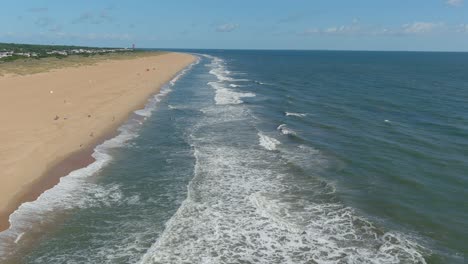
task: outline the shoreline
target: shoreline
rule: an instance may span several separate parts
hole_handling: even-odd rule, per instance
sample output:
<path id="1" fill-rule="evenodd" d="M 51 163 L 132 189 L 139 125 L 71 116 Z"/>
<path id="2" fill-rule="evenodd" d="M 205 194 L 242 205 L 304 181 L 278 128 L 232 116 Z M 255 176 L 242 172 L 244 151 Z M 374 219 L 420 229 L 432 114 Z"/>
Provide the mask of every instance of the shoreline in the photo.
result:
<path id="1" fill-rule="evenodd" d="M 194 62 L 196 57 L 190 54 L 174 53 L 165 53 L 167 54 L 150 55 L 147 57 L 125 60 L 115 60 L 102 62 L 91 66 L 87 65 L 74 68 L 65 68 L 54 70 L 51 72 L 22 76 L 8 76 L 4 78 L 21 78 L 44 74 L 47 75 L 59 75 L 63 72 L 77 70 L 82 70 L 89 73 L 101 69 L 105 71 L 112 64 L 119 64 L 115 67 L 122 71 L 122 64 L 128 63 L 130 68 L 140 60 L 146 63 L 153 61 L 159 66 L 167 66 L 171 63 L 174 64 L 159 75 L 157 71 L 153 76 L 155 80 L 151 81 L 147 78 L 135 81 L 135 76 L 127 83 L 122 84 L 127 91 L 135 90 L 135 87 L 143 87 L 137 96 L 131 96 L 132 103 L 127 105 L 126 109 L 120 109 L 120 115 L 112 115 L 112 121 L 107 120 L 105 125 L 98 124 L 99 129 L 93 129 L 89 137 L 75 136 L 81 138 L 79 148 L 60 150 L 63 146 L 59 144 L 57 153 L 61 151 L 61 155 L 49 155 L 45 157 L 45 161 L 38 161 L 42 165 L 46 163 L 41 172 L 33 176 L 25 177 L 31 181 L 24 183 L 19 182 L 15 185 L 22 186 L 9 198 L 7 203 L 0 204 L 0 232 L 4 231 L 9 229 L 10 225 L 9 219 L 11 214 L 17 210 L 21 204 L 35 200 L 43 193 L 52 188 L 59 183 L 61 178 L 74 171 L 92 164 L 96 160 L 92 156 L 96 147 L 106 141 L 118 135 L 117 129 L 123 125 L 132 115 L 135 110 L 142 109 L 147 103 L 151 96 L 159 93 L 162 87 L 166 84 L 180 72 Z M 111 108 L 115 108 L 114 104 L 107 102 L 116 99 L 115 104 L 122 103 L 128 104 L 128 100 L 121 95 L 115 98 L 115 91 L 109 95 L 114 95 L 113 99 L 105 98 L 101 98 L 103 102 L 109 104 Z M 142 68 L 136 75 L 140 78 L 144 73 L 149 71 L 150 68 Z M 30 155 L 37 153 L 37 148 L 32 148 Z M 99 113 L 88 114 L 88 119 L 97 114 Z M 68 135 L 62 131 L 59 136 Z M 77 129 L 83 129 L 79 123 Z M 74 139 L 69 134 L 67 139 Z M 82 141 L 84 137 L 88 140 L 86 142 Z M 83 76 L 73 76 L 82 79 Z M 86 117 L 81 119 L 81 121 L 86 121 Z M 47 148 L 47 141 L 43 145 Z M 61 127 L 55 129 L 60 131 Z M 1 156 L 3 149 L 0 149 Z M 5 196 L 0 198 L 5 200 Z M 0 84 L 2 80 L 0 76 Z"/>
<path id="2" fill-rule="evenodd" d="M 23 203 L 35 201 L 36 199 L 46 191 L 54 187 L 59 183 L 61 178 L 65 177 L 74 171 L 88 166 L 97 160 L 92 155 L 96 147 L 117 134 L 117 129 L 121 126 L 117 126 L 113 131 L 108 131 L 108 134 L 96 140 L 87 147 L 75 152 L 71 153 L 64 157 L 58 158 L 52 162 L 50 168 L 27 187 L 15 196 L 12 200 L 5 213 L 0 213 L 0 233 L 10 228 L 11 224 L 9 220 L 10 215 L 16 211 Z"/>

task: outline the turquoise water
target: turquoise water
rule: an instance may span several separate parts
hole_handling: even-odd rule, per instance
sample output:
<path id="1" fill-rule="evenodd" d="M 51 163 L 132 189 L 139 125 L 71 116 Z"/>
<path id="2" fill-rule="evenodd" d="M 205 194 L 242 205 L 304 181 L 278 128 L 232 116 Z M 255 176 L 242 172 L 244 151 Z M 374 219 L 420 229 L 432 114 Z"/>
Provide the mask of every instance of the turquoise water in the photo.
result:
<path id="1" fill-rule="evenodd" d="M 166 86 L 162 93 L 151 99 L 145 109 L 138 111 L 121 129 L 120 135 L 98 147 L 94 155 L 97 162 L 62 179 L 61 183 L 41 196 L 37 201 L 23 205 L 12 217 L 13 228 L 0 234 L 0 252 L 5 263 L 464 263 L 468 244 L 467 174 L 468 162 L 468 53 L 278 51 L 197 51 L 199 61 Z"/>

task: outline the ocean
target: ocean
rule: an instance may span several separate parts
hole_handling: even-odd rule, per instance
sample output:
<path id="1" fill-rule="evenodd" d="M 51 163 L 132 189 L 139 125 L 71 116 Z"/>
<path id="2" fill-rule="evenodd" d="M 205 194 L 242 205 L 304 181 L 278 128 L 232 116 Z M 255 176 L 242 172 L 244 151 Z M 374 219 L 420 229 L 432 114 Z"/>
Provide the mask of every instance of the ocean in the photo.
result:
<path id="1" fill-rule="evenodd" d="M 11 216 L 12 228 L 0 234 L 0 260 L 4 263 L 325 263 L 464 263 L 468 250 L 468 53 L 309 51 L 276 51 L 186 50 L 198 55 L 198 61 L 182 72 L 130 118 L 119 130 L 120 134 L 97 147 L 94 154 L 96 162 L 63 178 L 58 185 L 42 194 L 36 201 L 24 204 Z"/>

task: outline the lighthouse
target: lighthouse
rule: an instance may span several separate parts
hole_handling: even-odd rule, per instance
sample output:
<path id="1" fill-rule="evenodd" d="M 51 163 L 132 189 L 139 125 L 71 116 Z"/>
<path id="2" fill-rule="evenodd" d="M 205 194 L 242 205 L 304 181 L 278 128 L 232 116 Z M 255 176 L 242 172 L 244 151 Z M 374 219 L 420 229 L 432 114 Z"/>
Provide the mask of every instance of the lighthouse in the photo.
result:
<path id="1" fill-rule="evenodd" d="M 132 44 L 132 49 L 135 49 L 135 44 Z"/>

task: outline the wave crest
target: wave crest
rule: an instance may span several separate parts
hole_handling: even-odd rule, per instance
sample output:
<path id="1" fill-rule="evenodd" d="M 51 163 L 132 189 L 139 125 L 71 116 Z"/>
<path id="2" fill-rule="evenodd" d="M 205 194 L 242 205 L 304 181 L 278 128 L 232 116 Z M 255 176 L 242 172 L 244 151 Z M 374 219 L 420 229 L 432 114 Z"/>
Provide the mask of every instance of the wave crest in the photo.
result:
<path id="1" fill-rule="evenodd" d="M 264 134 L 259 132 L 258 134 L 259 138 L 259 145 L 263 147 L 268 150 L 276 150 L 277 146 L 277 145 L 282 144 L 277 139 L 269 137 Z"/>

